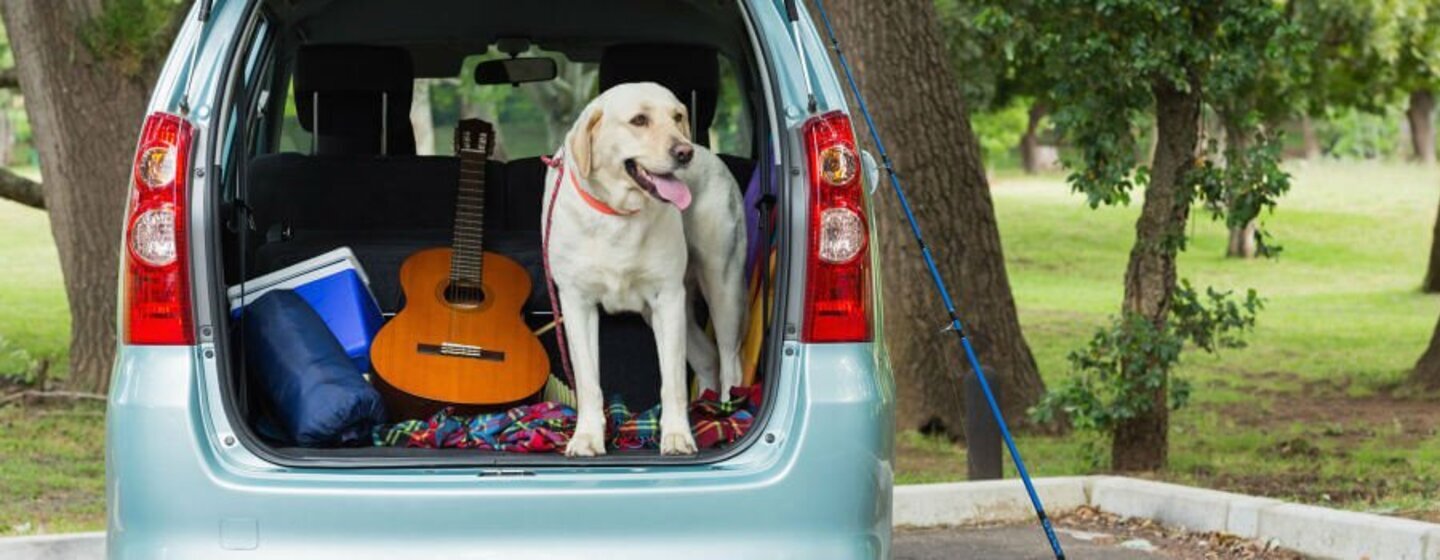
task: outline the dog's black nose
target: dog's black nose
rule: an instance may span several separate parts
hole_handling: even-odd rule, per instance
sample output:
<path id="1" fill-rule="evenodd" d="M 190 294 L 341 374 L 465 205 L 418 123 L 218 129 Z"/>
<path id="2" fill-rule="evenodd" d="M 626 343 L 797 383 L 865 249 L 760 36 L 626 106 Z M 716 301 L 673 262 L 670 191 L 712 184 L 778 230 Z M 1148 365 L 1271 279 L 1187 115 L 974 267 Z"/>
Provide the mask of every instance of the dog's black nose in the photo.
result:
<path id="1" fill-rule="evenodd" d="M 680 143 L 673 145 L 670 151 L 673 158 L 682 165 L 688 164 L 693 159 L 694 151 L 693 147 L 687 143 Z"/>

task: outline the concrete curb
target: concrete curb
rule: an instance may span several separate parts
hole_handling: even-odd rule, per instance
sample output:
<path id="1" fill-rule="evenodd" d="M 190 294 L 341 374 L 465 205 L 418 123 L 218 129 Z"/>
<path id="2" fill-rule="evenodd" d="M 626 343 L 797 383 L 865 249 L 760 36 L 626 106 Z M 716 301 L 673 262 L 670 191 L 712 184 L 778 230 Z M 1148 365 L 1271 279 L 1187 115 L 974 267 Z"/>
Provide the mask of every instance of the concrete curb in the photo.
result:
<path id="1" fill-rule="evenodd" d="M 1314 557 L 1344 559 L 1440 560 L 1440 525 L 1399 518 L 1289 503 L 1277 500 L 1124 477 L 1097 476 L 1035 479 L 1037 491 L 1051 516 L 1087 505 L 1122 516 L 1144 518 L 1195 532 L 1221 532 L 1268 542 Z M 893 519 L 897 526 L 926 527 L 1012 521 L 1028 521 L 1035 518 L 1020 480 L 1007 480 L 896 487 Z"/>
<path id="2" fill-rule="evenodd" d="M 1363 558 L 1409 560 L 1440 560 L 1440 525 L 1405 519 L 1288 503 L 1276 500 L 1123 477 L 1095 476 L 1035 479 L 1036 489 L 1051 516 L 1088 505 L 1123 516 L 1147 518 L 1168 525 L 1201 532 L 1217 531 L 1274 543 L 1314 557 L 1344 559 Z M 1035 519 L 1022 484 L 1017 479 L 955 483 L 897 486 L 894 493 L 893 522 L 896 526 L 921 527 L 1028 521 Z M 105 557 L 104 533 L 76 534 L 7 538 L 0 538 L 0 559 L 39 560 Z"/>
<path id="3" fill-rule="evenodd" d="M 919 527 L 947 525 L 1022 521 L 1035 518 L 1027 495 L 1018 481 L 996 480 L 972 482 L 897 486 L 894 492 L 892 520 L 894 525 Z M 1036 491 L 1048 511 L 1068 511 L 1089 504 L 1085 477 L 1035 479 Z"/>
<path id="4" fill-rule="evenodd" d="M 0 538 L 0 557 L 9 560 L 63 560 L 105 557 L 105 533 L 100 532 Z"/>

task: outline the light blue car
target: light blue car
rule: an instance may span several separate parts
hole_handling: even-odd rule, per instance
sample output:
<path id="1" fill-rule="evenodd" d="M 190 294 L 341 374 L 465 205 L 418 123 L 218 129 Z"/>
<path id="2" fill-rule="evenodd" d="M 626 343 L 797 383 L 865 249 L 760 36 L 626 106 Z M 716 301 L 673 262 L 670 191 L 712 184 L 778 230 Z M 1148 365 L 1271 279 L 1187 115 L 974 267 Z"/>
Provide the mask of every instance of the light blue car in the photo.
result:
<path id="1" fill-rule="evenodd" d="M 157 83 L 136 154 L 121 273 L 119 349 L 111 386 L 106 449 L 108 554 L 114 559 L 240 558 L 889 558 L 891 537 L 894 385 L 882 343 L 880 289 L 867 186 L 875 183 L 874 167 L 855 144 L 845 98 L 817 29 L 803 12 L 791 23 L 783 0 L 198 0 L 180 32 Z M 662 82 L 691 106 L 696 141 L 713 147 L 759 203 L 758 252 L 775 254 L 774 274 L 758 276 L 764 329 L 755 375 L 765 395 L 751 428 L 738 442 L 685 457 L 663 457 L 652 451 L 618 451 L 593 459 L 473 450 L 359 446 L 307 447 L 281 442 L 243 357 L 243 343 L 231 322 L 228 287 L 343 245 L 364 265 L 378 305 L 387 315 L 398 309 L 397 263 L 419 247 L 448 244 L 454 201 L 454 183 L 434 179 L 455 161 L 441 141 L 460 115 L 497 119 L 507 162 L 492 164 L 504 195 L 494 224 L 497 251 L 523 254 L 537 227 L 542 155 L 554 151 L 553 125 L 580 108 L 570 103 L 617 80 Z M 607 369 L 603 381 L 635 389 L 625 397 L 643 408 L 659 380 L 641 340 L 653 340 L 643 323 L 615 317 L 602 325 L 602 362 L 642 373 L 633 380 Z M 549 56 L 559 63 L 558 79 L 517 86 L 480 81 L 467 72 L 479 58 Z M 530 305 L 526 320 L 543 320 L 546 307 Z M 631 349 L 636 357 L 608 359 L 610 348 Z"/>

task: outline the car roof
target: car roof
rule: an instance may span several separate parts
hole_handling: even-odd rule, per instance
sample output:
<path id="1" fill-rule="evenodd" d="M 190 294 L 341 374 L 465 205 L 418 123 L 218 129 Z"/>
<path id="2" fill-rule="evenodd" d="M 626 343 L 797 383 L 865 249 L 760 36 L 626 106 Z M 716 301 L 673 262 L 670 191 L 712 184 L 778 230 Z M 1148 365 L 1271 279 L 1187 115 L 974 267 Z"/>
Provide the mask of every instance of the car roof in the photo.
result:
<path id="1" fill-rule="evenodd" d="M 734 3 L 709 0 L 628 0 L 621 2 L 599 2 L 592 0 L 414 0 L 403 3 L 390 0 L 266 0 L 271 11 L 298 41 L 306 44 L 351 43 L 402 46 L 411 52 L 417 77 L 454 77 L 467 56 L 486 52 L 497 39 L 519 38 L 548 51 L 564 53 L 571 61 L 596 62 L 606 46 L 621 43 L 671 43 L 708 45 L 734 57 L 745 50 L 748 43 L 740 13 Z"/>

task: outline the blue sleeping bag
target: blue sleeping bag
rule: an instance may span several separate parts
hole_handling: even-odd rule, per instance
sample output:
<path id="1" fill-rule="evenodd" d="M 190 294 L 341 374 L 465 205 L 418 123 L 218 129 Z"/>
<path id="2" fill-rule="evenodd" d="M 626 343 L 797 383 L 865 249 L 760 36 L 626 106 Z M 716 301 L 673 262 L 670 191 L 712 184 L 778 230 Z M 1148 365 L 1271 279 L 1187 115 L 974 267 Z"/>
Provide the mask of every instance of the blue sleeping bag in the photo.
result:
<path id="1" fill-rule="evenodd" d="M 365 379 L 322 319 L 300 296 L 289 290 L 276 290 L 263 296 L 244 309 L 244 345 L 249 368 L 268 400 L 271 410 L 287 439 L 300 446 L 332 446 L 369 442 L 371 428 L 386 421 L 381 396 Z"/>

